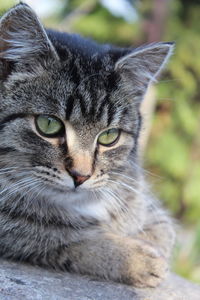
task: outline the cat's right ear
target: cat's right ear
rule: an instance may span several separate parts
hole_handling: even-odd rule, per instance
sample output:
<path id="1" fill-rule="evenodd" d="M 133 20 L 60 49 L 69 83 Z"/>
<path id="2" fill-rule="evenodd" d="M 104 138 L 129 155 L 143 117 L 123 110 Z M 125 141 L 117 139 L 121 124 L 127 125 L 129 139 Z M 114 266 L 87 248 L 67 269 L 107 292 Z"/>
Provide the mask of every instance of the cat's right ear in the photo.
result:
<path id="1" fill-rule="evenodd" d="M 157 42 L 159 43 L 154 43 L 131 50 L 127 48 L 128 54 L 124 55 L 116 62 L 115 67 L 115 71 L 120 75 L 121 79 L 121 86 L 129 95 L 130 99 L 134 99 L 134 103 L 140 103 L 144 96 L 150 83 L 152 82 L 156 82 L 157 77 L 167 62 L 170 56 L 172 55 L 174 47 L 174 43 L 168 42 Z"/>
<path id="2" fill-rule="evenodd" d="M 57 54 L 42 25 L 36 15 L 34 11 L 27 5 L 23 3 L 20 3 L 8 11 L 0 20 L 0 80 L 5 79 L 11 72 L 16 71 L 22 72 L 26 71 L 31 72 L 35 72 L 36 67 L 39 65 L 43 68 L 47 65 L 48 61 L 58 60 L 59 59 Z"/>

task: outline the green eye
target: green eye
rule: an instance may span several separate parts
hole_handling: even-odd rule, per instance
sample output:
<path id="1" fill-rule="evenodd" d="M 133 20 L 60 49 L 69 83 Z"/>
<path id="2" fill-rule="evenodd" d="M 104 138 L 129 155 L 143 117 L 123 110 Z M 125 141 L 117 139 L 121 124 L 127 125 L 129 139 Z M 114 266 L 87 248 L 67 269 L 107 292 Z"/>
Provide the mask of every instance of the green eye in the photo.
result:
<path id="1" fill-rule="evenodd" d="M 36 126 L 36 127 L 40 134 L 41 134 L 48 137 L 54 137 L 63 133 L 63 131 L 64 127 L 62 122 L 58 119 L 57 118 L 45 115 L 40 115 L 35 118 Z"/>
<path id="2" fill-rule="evenodd" d="M 110 129 L 106 131 L 105 131 L 99 135 L 98 139 L 98 143 L 105 146 L 111 146 L 117 142 L 119 138 L 120 134 L 120 130 L 115 128 L 111 129 Z"/>

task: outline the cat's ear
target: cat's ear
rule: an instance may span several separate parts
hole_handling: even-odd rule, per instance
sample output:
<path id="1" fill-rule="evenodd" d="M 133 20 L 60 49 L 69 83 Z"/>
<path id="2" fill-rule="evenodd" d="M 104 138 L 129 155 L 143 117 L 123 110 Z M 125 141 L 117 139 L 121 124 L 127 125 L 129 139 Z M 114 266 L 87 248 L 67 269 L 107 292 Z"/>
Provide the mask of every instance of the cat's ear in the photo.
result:
<path id="1" fill-rule="evenodd" d="M 34 65 L 37 64 L 45 65 L 45 61 L 48 59 L 59 59 L 56 52 L 43 27 L 37 17 L 33 10 L 27 5 L 23 3 L 20 3 L 8 11 L 0 20 L 0 65 L 1 69 L 3 68 L 5 69 L 0 72 L 5 75 L 5 73 L 10 71 L 12 65 L 16 64 L 25 66 L 29 64 L 29 68 L 34 68 Z"/>
<path id="2" fill-rule="evenodd" d="M 119 73 L 122 79 L 124 86 L 129 93 L 141 100 L 141 98 L 145 93 L 148 86 L 152 81 L 156 81 L 157 77 L 171 55 L 174 47 L 174 43 L 161 43 L 156 43 L 146 46 L 138 48 L 130 52 L 126 55 L 122 57 L 116 62 L 115 67 L 115 71 Z"/>

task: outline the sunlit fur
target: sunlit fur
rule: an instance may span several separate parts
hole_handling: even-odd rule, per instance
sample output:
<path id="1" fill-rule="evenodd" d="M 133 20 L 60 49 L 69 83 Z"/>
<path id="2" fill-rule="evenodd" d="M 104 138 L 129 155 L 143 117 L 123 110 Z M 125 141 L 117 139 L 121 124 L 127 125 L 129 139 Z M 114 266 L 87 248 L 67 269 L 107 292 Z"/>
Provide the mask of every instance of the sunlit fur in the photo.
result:
<path id="1" fill-rule="evenodd" d="M 100 45 L 78 36 L 44 29 L 31 9 L 26 4 L 19 4 L 0 19 L 0 187 L 0 254 L 6 258 L 19 259 L 44 266 L 73 271 L 141 286 L 156 286 L 165 275 L 173 243 L 174 235 L 170 220 L 150 194 L 141 169 L 138 164 L 138 139 L 141 128 L 140 104 L 148 86 L 158 73 L 171 53 L 173 45 L 169 43 L 158 43 L 135 49 L 123 49 L 106 45 Z M 41 135 L 35 125 L 35 117 L 43 114 L 53 116 L 61 120 L 65 128 L 64 134 L 53 138 Z M 120 128 L 120 136 L 116 143 L 108 147 L 98 144 L 98 136 L 104 131 L 112 128 Z M 74 181 L 71 175 L 72 170 L 90 178 L 75 188 Z"/>

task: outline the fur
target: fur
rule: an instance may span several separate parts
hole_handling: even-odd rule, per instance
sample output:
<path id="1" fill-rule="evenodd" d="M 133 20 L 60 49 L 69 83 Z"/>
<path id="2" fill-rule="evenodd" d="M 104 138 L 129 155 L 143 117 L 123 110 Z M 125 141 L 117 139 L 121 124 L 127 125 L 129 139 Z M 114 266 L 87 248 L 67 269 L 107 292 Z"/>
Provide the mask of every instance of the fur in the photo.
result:
<path id="1" fill-rule="evenodd" d="M 165 277 L 174 240 L 174 233 L 171 220 L 150 194 L 141 168 L 138 164 L 138 139 L 141 128 L 140 104 L 149 84 L 154 81 L 171 54 L 173 47 L 173 43 L 156 43 L 135 49 L 114 47 L 109 45 L 101 45 L 76 35 L 45 30 L 31 8 L 21 2 L 4 15 L 0 21 L 0 184 L 0 255 L 5 258 L 15 259 L 46 267 L 65 270 L 140 286 L 155 286 Z M 62 121 L 64 132 L 63 136 L 52 137 L 44 136 L 37 130 L 35 118 L 39 115 L 51 115 Z M 120 128 L 120 135 L 116 143 L 108 147 L 98 144 L 98 136 L 109 128 Z M 75 186 L 75 178 L 75 174 L 79 174 L 79 178 L 85 178 L 83 183 Z"/>

